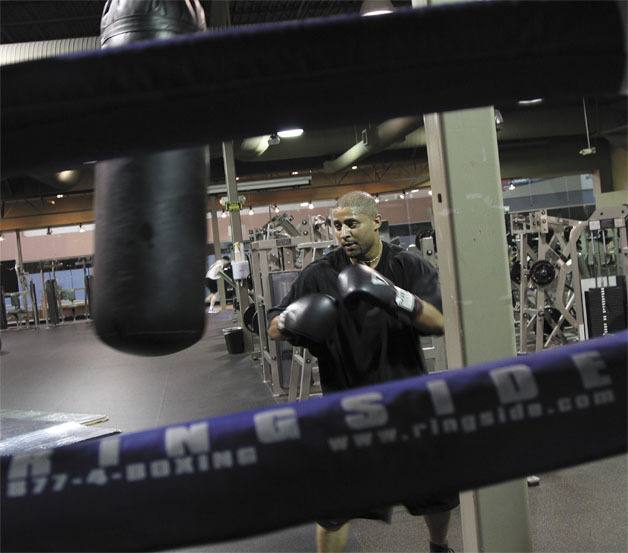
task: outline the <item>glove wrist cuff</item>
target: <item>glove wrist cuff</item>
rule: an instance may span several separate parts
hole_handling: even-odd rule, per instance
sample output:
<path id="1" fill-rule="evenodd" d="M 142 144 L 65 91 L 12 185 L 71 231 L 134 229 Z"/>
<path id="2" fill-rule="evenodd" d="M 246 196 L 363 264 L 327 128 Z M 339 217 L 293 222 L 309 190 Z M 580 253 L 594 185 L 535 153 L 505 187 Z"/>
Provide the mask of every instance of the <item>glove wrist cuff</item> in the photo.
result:
<path id="1" fill-rule="evenodd" d="M 398 308 L 411 314 L 414 318 L 419 317 L 423 310 L 423 302 L 420 298 L 409 292 L 396 286 L 396 291 L 395 302 Z"/>

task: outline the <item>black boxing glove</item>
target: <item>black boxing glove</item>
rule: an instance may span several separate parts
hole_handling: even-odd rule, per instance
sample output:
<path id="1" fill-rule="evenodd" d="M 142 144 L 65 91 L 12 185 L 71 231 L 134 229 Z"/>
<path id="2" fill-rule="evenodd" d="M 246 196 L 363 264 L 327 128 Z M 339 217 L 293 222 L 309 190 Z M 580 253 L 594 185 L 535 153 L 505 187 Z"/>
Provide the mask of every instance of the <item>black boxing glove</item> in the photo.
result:
<path id="1" fill-rule="evenodd" d="M 423 310 L 423 301 L 413 294 L 395 285 L 375 270 L 365 265 L 360 264 L 347 267 L 340 273 L 338 279 L 339 291 L 345 305 L 350 309 L 359 301 L 365 301 L 375 306 L 382 308 L 405 324 L 413 325 Z"/>
<path id="2" fill-rule="evenodd" d="M 311 343 L 318 344 L 324 343 L 333 331 L 336 325 L 338 316 L 337 301 L 332 297 L 326 294 L 314 293 L 305 296 L 290 304 L 278 317 L 277 327 L 292 345 L 309 347 Z"/>

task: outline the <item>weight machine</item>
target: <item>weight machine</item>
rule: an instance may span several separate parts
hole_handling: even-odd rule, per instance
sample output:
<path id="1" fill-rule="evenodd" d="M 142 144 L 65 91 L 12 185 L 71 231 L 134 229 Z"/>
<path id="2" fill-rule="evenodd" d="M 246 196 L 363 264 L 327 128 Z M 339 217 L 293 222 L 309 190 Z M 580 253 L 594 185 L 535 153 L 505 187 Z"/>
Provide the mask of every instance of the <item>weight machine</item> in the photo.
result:
<path id="1" fill-rule="evenodd" d="M 519 353 L 526 353 L 606 334 L 626 327 L 626 276 L 628 272 L 628 244 L 626 232 L 626 221 L 628 206 L 598 208 L 586 222 L 548 215 L 546 210 L 529 213 L 520 213 L 511 215 L 511 232 L 515 242 L 515 255 L 510 272 L 513 285 L 513 300 Z"/>
<path id="2" fill-rule="evenodd" d="M 305 399 L 312 393 L 320 393 L 320 384 L 315 359 L 306 348 L 294 347 L 284 341 L 277 342 L 269 339 L 266 330 L 268 323 L 266 313 L 269 308 L 279 303 L 287 293 L 301 270 L 335 244 L 332 239 L 320 240 L 332 236 L 328 221 L 319 215 L 301 221 L 300 225 L 294 225 L 291 218 L 285 215 L 273 217 L 262 229 L 250 232 L 249 256 L 254 294 L 254 309 L 245 317 L 248 328 L 259 336 L 260 358 L 264 380 L 270 387 L 274 397 L 285 397 L 289 400 Z"/>

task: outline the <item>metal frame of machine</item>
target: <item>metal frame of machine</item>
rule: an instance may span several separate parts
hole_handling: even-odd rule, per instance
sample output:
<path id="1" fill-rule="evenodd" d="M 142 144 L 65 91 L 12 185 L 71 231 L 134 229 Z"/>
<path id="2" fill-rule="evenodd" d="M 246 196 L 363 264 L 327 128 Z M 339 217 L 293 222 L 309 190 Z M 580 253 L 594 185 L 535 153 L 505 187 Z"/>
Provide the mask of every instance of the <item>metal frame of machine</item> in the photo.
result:
<path id="1" fill-rule="evenodd" d="M 525 260 L 518 271 L 511 271 L 515 294 L 515 321 L 517 328 L 518 352 L 523 353 L 537 351 L 570 342 L 587 339 L 590 335 L 585 306 L 585 292 L 593 288 L 616 285 L 618 275 L 628 276 L 628 243 L 626 231 L 626 218 L 628 214 L 628 206 L 597 208 L 587 221 L 582 221 L 550 216 L 545 210 L 529 213 L 519 213 L 511 215 L 511 232 L 516 239 L 517 257 L 520 263 Z M 615 245 L 610 258 L 607 241 Z"/>

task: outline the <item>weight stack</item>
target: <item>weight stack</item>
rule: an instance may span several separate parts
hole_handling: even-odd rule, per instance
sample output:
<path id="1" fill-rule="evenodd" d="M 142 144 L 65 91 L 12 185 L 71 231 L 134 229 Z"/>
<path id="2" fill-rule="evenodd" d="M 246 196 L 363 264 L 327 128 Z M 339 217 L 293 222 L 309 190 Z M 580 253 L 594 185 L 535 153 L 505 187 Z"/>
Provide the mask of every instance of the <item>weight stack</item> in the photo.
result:
<path id="1" fill-rule="evenodd" d="M 589 331 L 589 338 L 603 336 L 607 334 L 617 332 L 628 328 L 626 297 L 625 277 L 617 277 L 618 285 L 591 289 L 585 292 L 585 297 L 587 312 L 587 319 Z"/>

